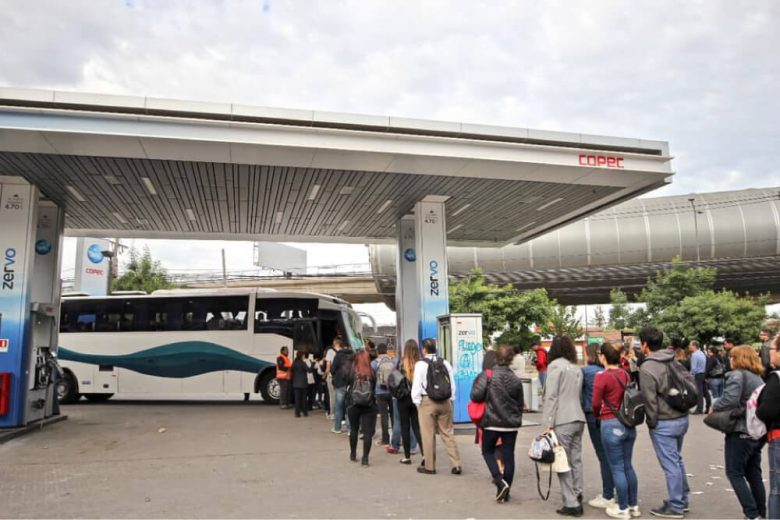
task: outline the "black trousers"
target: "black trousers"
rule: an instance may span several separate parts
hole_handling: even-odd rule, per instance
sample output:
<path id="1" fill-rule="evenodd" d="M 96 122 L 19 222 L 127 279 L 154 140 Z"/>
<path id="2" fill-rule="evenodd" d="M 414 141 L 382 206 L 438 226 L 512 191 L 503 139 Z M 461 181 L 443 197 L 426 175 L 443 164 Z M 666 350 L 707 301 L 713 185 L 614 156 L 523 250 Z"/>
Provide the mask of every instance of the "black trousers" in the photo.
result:
<path id="1" fill-rule="evenodd" d="M 307 410 L 312 411 L 314 406 L 315 398 L 315 384 L 309 384 L 307 388 Z"/>
<path id="2" fill-rule="evenodd" d="M 405 459 L 410 457 L 411 431 L 413 431 L 417 440 L 421 455 L 424 456 L 420 430 L 418 412 L 417 408 L 412 401 L 411 396 L 401 400 L 396 400 L 400 419 L 400 426 Z"/>
<path id="3" fill-rule="evenodd" d="M 482 439 L 482 455 L 488 467 L 494 482 L 498 483 L 502 478 L 511 486 L 515 470 L 515 448 L 518 431 L 505 432 L 495 431 L 484 429 Z M 503 442 L 500 447 L 504 465 L 504 471 L 502 476 L 496 460 L 496 446 L 499 439 Z"/>
<path id="4" fill-rule="evenodd" d="M 294 395 L 295 399 L 295 416 L 298 417 L 302 414 L 305 416 L 308 416 L 307 402 L 307 396 L 308 388 L 293 388 Z"/>
<path id="5" fill-rule="evenodd" d="M 380 415 L 381 435 L 381 444 L 390 444 L 390 436 L 388 428 L 392 428 L 392 396 L 389 394 L 377 394 L 376 397 L 378 410 Z"/>
<path id="6" fill-rule="evenodd" d="M 363 457 L 368 457 L 371 449 L 372 439 L 375 432 L 377 409 L 375 405 L 368 407 L 351 406 L 347 408 L 347 415 L 350 425 L 351 430 L 349 439 L 350 443 L 350 453 L 354 455 L 356 454 L 359 430 L 363 432 Z"/>
<path id="7" fill-rule="evenodd" d="M 707 413 L 711 406 L 711 397 L 706 382 L 705 374 L 701 373 L 702 374 L 696 374 L 694 375 L 697 388 L 699 395 L 699 400 L 696 408 L 696 412 L 702 412 Z M 705 403 L 706 400 L 706 408 L 702 409 Z"/>

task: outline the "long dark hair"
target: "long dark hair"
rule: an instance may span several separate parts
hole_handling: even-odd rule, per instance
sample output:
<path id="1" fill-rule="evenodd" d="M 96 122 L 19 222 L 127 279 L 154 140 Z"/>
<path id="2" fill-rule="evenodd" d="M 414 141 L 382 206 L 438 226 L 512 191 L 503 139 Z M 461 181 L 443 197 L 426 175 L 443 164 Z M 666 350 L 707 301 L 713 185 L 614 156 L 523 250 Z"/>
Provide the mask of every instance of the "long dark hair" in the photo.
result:
<path id="1" fill-rule="evenodd" d="M 373 371 L 371 367 L 371 363 L 370 354 L 365 350 L 360 350 L 355 356 L 353 367 L 353 375 L 356 377 L 365 377 L 369 378 L 373 376 Z"/>
<path id="2" fill-rule="evenodd" d="M 575 365 L 577 362 L 577 354 L 574 342 L 569 336 L 554 336 L 548 355 L 548 364 L 558 358 L 565 358 Z"/>

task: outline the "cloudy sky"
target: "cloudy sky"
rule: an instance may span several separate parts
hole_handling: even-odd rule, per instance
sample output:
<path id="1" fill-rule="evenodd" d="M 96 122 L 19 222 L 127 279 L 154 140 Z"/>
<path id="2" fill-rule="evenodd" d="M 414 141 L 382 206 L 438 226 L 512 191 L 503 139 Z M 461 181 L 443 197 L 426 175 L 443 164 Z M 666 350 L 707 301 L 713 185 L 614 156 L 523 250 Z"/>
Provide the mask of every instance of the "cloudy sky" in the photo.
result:
<path id="1" fill-rule="evenodd" d="M 780 147 L 780 30 L 780 3 L 772 0 L 632 1 L 493 1 L 484 3 L 445 1 L 249 1 L 43 0 L 32 2 L 0 0 L 0 81 L 2 85 L 138 95 L 436 119 L 665 140 L 670 142 L 676 174 L 673 184 L 650 196 L 780 185 L 777 151 Z M 153 252 L 171 269 L 219 267 L 221 244 L 152 243 Z M 251 244 L 228 243 L 233 270 L 251 267 Z M 345 246 L 337 256 L 346 264 L 366 261 L 363 246 Z"/>

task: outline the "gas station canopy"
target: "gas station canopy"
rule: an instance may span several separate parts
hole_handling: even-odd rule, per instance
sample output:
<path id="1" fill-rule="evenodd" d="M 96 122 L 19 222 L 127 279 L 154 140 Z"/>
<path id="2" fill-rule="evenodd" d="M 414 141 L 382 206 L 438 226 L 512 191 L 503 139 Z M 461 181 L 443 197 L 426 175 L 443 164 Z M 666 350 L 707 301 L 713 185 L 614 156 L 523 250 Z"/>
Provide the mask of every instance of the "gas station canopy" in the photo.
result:
<path id="1" fill-rule="evenodd" d="M 45 196 L 66 210 L 66 234 L 73 236 L 118 236 L 122 237 L 340 242 L 396 242 L 396 223 L 421 200 L 445 201 L 447 241 L 453 245 L 502 245 L 521 242 L 666 184 L 672 175 L 668 145 L 664 142 L 447 122 L 124 96 L 99 95 L 43 90 L 0 88 L 0 176 L 20 176 L 38 187 Z"/>

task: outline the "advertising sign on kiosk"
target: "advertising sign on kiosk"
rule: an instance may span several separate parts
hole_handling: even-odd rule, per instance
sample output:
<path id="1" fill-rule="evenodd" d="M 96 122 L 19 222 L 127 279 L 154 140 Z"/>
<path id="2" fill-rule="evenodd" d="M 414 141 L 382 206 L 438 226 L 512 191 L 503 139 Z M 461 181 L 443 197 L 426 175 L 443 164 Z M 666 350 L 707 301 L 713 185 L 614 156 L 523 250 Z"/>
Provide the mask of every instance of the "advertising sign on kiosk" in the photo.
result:
<path id="1" fill-rule="evenodd" d="M 474 380 L 481 371 L 483 359 L 482 314 L 449 314 L 438 317 L 438 336 L 442 355 L 452 364 L 457 395 L 454 404 L 453 423 L 469 423 L 470 419 L 467 410 L 471 388 Z"/>

